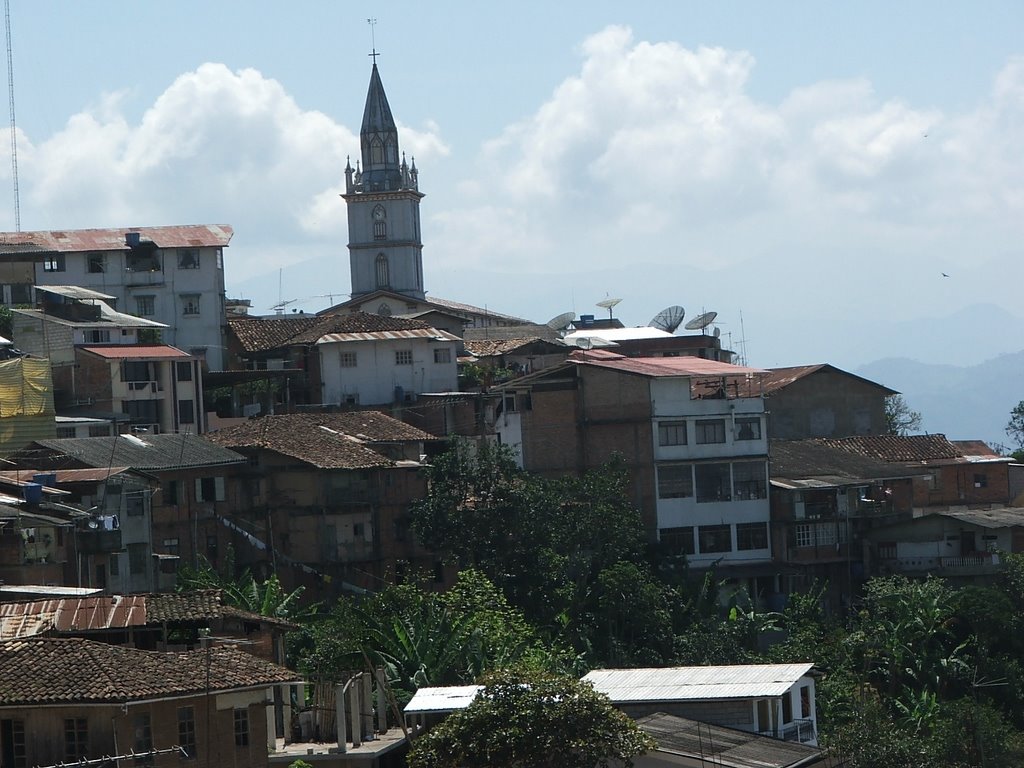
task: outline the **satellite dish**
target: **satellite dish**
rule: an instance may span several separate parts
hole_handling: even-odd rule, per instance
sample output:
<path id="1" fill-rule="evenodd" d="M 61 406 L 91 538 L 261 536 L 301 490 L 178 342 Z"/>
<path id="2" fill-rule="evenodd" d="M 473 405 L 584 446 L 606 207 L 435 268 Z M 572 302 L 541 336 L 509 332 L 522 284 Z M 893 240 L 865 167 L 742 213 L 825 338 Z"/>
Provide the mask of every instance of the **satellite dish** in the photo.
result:
<path id="1" fill-rule="evenodd" d="M 716 339 L 720 338 L 721 332 L 720 328 L 716 326 L 713 330 L 713 335 Z"/>
<path id="2" fill-rule="evenodd" d="M 596 306 L 610 310 L 614 307 L 621 302 L 622 298 L 608 298 L 596 303 Z"/>
<path id="3" fill-rule="evenodd" d="M 683 307 L 676 305 L 665 308 L 661 311 L 650 321 L 648 325 L 653 328 L 659 329 L 670 333 L 674 333 L 681 323 L 685 315 L 685 311 Z"/>
<path id="4" fill-rule="evenodd" d="M 568 327 L 570 323 L 574 320 L 576 316 L 575 312 L 566 312 L 556 316 L 546 323 L 547 326 L 555 330 L 562 330 Z"/>
<path id="5" fill-rule="evenodd" d="M 686 330 L 702 330 L 712 323 L 717 316 L 717 312 L 712 311 L 703 313 L 692 319 L 684 326 Z"/>
<path id="6" fill-rule="evenodd" d="M 582 337 L 575 340 L 575 343 L 577 347 L 583 350 L 587 350 L 592 348 L 593 344 L 591 337 Z"/>

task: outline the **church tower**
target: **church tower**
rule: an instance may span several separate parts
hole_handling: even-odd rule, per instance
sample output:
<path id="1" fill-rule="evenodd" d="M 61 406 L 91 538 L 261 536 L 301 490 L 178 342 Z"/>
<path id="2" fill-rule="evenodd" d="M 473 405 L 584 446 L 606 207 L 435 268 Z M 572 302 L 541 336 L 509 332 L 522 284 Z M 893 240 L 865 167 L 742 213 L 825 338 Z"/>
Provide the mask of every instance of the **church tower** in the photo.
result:
<path id="1" fill-rule="evenodd" d="M 419 205 L 423 195 L 418 190 L 418 174 L 414 159 L 410 166 L 399 150 L 397 129 L 381 81 L 377 66 L 374 61 L 365 105 L 360 135 L 361 157 L 353 170 L 350 160 L 345 167 L 346 193 L 342 196 L 347 202 L 352 299 L 381 290 L 421 300 L 425 298 L 423 279 Z M 385 301 L 376 311 L 380 314 L 390 314 L 391 308 Z M 394 307 L 396 315 L 405 309 Z"/>

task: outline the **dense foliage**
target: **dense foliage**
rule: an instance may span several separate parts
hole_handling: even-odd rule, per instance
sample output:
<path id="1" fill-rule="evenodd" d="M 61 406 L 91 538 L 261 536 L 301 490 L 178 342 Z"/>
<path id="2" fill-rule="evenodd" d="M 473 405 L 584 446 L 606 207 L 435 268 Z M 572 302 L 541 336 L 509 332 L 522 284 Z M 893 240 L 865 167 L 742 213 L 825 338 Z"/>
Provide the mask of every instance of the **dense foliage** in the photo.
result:
<path id="1" fill-rule="evenodd" d="M 684 557 L 644 545 L 638 513 L 628 500 L 625 468 L 614 464 L 580 478 L 551 480 L 521 472 L 507 449 L 492 446 L 475 451 L 460 443 L 433 464 L 428 496 L 414 508 L 414 527 L 421 539 L 460 567 L 457 584 L 442 593 L 414 583 L 343 599 L 304 624 L 290 650 L 309 681 L 334 682 L 369 666 L 383 668 L 399 703 L 420 687 L 488 681 L 490 694 L 419 741 L 410 763 L 421 768 L 452 765 L 546 765 L 567 725 L 546 718 L 552 701 L 570 694 L 565 687 L 590 668 L 813 661 L 822 674 L 817 683 L 819 738 L 847 768 L 1024 765 L 1024 555 L 1004 555 L 1001 578 L 986 586 L 955 587 L 940 579 L 877 578 L 866 582 L 848 617 L 826 611 L 827 584 L 790 597 L 782 613 L 765 612 L 754 597 L 710 571 L 691 574 Z M 635 734 L 614 746 L 615 721 L 600 720 L 597 731 L 575 743 L 616 749 L 635 744 Z M 557 763 L 576 766 L 575 753 L 554 758 Z M 545 743 L 544 758 L 527 750 Z M 507 719 L 510 729 L 492 728 Z"/>

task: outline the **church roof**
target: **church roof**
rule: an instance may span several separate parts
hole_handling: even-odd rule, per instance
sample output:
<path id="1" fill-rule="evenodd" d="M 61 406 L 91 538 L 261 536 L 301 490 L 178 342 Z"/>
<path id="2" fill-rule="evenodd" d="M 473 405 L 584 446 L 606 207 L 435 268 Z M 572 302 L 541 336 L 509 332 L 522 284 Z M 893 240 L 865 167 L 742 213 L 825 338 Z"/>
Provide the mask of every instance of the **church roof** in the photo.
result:
<path id="1" fill-rule="evenodd" d="M 376 64 L 374 63 L 372 70 L 363 117 L 361 134 L 387 132 L 396 132 L 397 128 L 391 112 Z"/>
<path id="2" fill-rule="evenodd" d="M 431 329 L 429 325 L 421 321 L 356 312 L 348 314 L 335 315 L 228 318 L 228 325 L 241 344 L 245 353 L 264 352 L 297 344 L 314 344 L 321 338 L 330 334 L 388 332 Z"/>

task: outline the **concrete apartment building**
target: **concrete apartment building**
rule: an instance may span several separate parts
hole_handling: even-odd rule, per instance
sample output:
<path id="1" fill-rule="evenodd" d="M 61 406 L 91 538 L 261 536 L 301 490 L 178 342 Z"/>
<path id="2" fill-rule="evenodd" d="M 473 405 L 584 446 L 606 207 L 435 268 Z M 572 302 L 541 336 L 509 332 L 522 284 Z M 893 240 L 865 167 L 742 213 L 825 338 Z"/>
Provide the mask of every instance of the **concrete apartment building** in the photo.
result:
<path id="1" fill-rule="evenodd" d="M 726 384 L 729 377 L 757 378 L 760 370 L 691 357 L 628 358 L 602 351 L 575 352 L 565 364 L 514 381 L 500 388 L 504 395 L 496 411 L 495 428 L 499 440 L 517 449 L 523 468 L 548 474 L 577 473 L 596 468 L 617 456 L 624 461 L 632 476 L 633 501 L 640 509 L 649 538 L 662 542 L 669 550 L 686 556 L 692 567 L 752 567 L 752 576 L 771 560 L 769 521 L 768 479 L 764 400 L 758 396 L 738 396 Z"/>
<path id="2" fill-rule="evenodd" d="M 13 280 L 27 277 L 27 267 L 20 272 L 13 271 L 17 264 L 32 265 L 31 279 L 34 286 L 80 286 L 112 296 L 111 304 L 114 309 L 166 325 L 161 340 L 203 360 L 210 371 L 224 368 L 223 329 L 225 322 L 223 253 L 234 232 L 224 224 L 0 233 L 0 256 Z M 27 293 L 21 283 L 4 285 L 4 298 L 16 304 Z"/>

